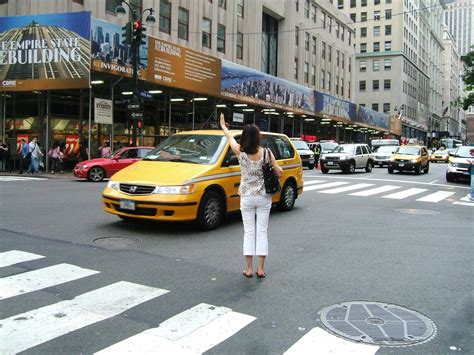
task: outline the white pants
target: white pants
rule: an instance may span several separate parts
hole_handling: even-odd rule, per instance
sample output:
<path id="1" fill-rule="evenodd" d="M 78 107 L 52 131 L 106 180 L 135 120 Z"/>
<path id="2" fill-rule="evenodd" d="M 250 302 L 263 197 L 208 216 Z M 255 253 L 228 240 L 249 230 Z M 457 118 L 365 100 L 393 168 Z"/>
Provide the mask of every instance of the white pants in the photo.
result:
<path id="1" fill-rule="evenodd" d="M 269 217 L 272 201 L 271 195 L 267 194 L 263 196 L 241 196 L 240 202 L 240 206 L 244 228 L 243 254 L 246 256 L 268 256 L 268 238 L 267 234 Z"/>

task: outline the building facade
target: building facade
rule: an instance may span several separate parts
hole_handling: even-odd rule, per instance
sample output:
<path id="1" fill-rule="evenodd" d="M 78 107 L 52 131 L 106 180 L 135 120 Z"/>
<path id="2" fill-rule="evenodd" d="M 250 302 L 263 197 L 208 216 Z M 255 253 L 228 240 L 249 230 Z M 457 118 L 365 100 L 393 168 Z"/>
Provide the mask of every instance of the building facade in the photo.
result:
<path id="1" fill-rule="evenodd" d="M 461 56 L 473 50 L 472 47 L 474 44 L 474 0 L 446 0 L 447 8 L 445 12 L 445 22 L 448 27 L 448 30 L 452 35 L 459 53 Z"/>

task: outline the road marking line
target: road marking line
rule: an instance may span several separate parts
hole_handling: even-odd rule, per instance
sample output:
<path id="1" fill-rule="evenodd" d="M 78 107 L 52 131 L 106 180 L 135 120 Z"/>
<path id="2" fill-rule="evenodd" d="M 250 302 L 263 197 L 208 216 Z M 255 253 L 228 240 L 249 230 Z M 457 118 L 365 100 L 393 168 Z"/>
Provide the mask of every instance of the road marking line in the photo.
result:
<path id="1" fill-rule="evenodd" d="M 438 181 L 440 180 L 434 180 L 434 181 L 427 183 L 429 184 L 433 184 L 437 182 Z"/>
<path id="2" fill-rule="evenodd" d="M 304 186 L 314 184 L 324 183 L 327 181 L 321 180 L 314 180 L 312 181 L 304 181 Z"/>
<path id="3" fill-rule="evenodd" d="M 4 182 L 13 181 L 27 181 L 32 180 L 43 181 L 48 180 L 47 178 L 43 178 L 25 177 L 14 177 L 4 176 L 0 176 L 0 181 L 6 181 Z"/>
<path id="4" fill-rule="evenodd" d="M 364 196 L 362 197 L 370 196 L 390 191 L 401 188 L 399 187 L 401 186 L 386 185 L 382 186 L 371 189 L 358 192 L 352 193 L 349 195 L 356 196 Z"/>
<path id="5" fill-rule="evenodd" d="M 35 254 L 21 251 L 17 250 L 13 250 L 9 251 L 0 253 L 0 267 L 4 267 L 13 265 L 19 263 L 30 261 L 42 258 L 44 258 L 45 257 L 37 254 Z"/>
<path id="6" fill-rule="evenodd" d="M 474 203 L 470 202 L 455 202 L 452 204 L 461 205 L 474 207 Z"/>
<path id="7" fill-rule="evenodd" d="M 472 195 L 468 194 L 467 195 L 461 198 L 460 201 L 473 202 L 470 200 L 470 196 Z"/>
<path id="8" fill-rule="evenodd" d="M 68 264 L 60 264 L 52 266 L 7 277 L 0 279 L 0 300 L 9 298 L 35 291 L 43 289 L 89 276 L 99 273 L 98 271 L 86 269 L 76 266 Z"/>
<path id="9" fill-rule="evenodd" d="M 395 199 L 403 199 L 407 197 L 411 196 L 427 191 L 427 189 L 411 188 L 410 189 L 404 190 L 403 191 L 388 195 L 384 196 L 382 196 L 382 198 Z"/>
<path id="10" fill-rule="evenodd" d="M 331 334 L 318 327 L 312 329 L 283 354 L 288 355 L 311 354 L 325 355 L 334 354 L 347 354 L 372 355 L 376 353 L 379 348 L 378 346 L 354 343 Z"/>
<path id="11" fill-rule="evenodd" d="M 350 191 L 358 189 L 366 188 L 367 187 L 372 186 L 375 184 L 371 184 L 361 183 L 362 184 L 357 184 L 348 186 L 331 189 L 322 191 L 318 191 L 319 193 L 334 194 L 340 193 L 343 192 Z"/>
<path id="12" fill-rule="evenodd" d="M 157 288 L 121 281 L 102 288 L 80 295 L 71 300 L 64 301 L 20 314 L 1 320 L 0 339 L 2 339 L 1 352 L 7 354 L 20 352 L 76 330 L 117 315 L 142 303 L 165 294 L 170 291 Z"/>
<path id="13" fill-rule="evenodd" d="M 349 184 L 348 182 L 334 182 L 332 183 L 327 183 L 320 185 L 314 186 L 310 186 L 306 188 L 303 189 L 303 191 L 310 191 L 319 189 L 323 189 L 328 187 L 332 187 Z"/>
<path id="14" fill-rule="evenodd" d="M 433 203 L 439 202 L 455 194 L 455 192 L 443 191 L 437 191 L 437 192 L 430 194 L 416 200 L 416 201 L 429 202 L 435 202 Z"/>
<path id="15" fill-rule="evenodd" d="M 113 354 L 132 353 L 139 349 L 141 353 L 161 353 L 200 354 L 212 348 L 236 333 L 257 318 L 233 311 L 225 307 L 218 307 L 207 304 L 200 304 L 173 317 L 162 323 L 159 327 L 150 329 L 117 343 L 98 352 L 97 354 Z"/>

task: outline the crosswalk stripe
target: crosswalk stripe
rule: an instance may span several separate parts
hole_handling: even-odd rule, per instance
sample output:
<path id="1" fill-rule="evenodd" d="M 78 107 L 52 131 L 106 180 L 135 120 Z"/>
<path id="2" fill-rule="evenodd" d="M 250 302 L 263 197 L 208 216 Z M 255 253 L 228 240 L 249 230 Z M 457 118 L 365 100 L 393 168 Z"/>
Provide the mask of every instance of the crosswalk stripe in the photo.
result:
<path id="1" fill-rule="evenodd" d="M 382 186 L 367 190 L 352 193 L 349 195 L 356 196 L 361 196 L 363 197 L 370 196 L 390 191 L 400 188 L 399 186 L 387 185 L 383 186 Z"/>
<path id="2" fill-rule="evenodd" d="M 64 301 L 10 317 L 0 321 L 0 339 L 2 339 L 1 352 L 7 354 L 20 352 L 81 328 L 117 315 L 142 303 L 167 293 L 167 290 L 121 281 L 78 296 L 71 300 Z"/>
<path id="3" fill-rule="evenodd" d="M 472 202 L 453 202 L 453 204 L 460 205 L 469 206 L 474 207 L 474 203 Z"/>
<path id="4" fill-rule="evenodd" d="M 305 186 L 304 191 L 309 191 L 321 189 L 338 186 L 348 184 L 348 182 L 333 182 L 331 183 L 327 183 L 319 185 L 306 187 Z"/>
<path id="5" fill-rule="evenodd" d="M 460 199 L 461 201 L 470 202 L 472 203 L 472 200 L 470 199 L 471 195 L 469 194 L 467 194 L 467 195 L 463 197 Z"/>
<path id="6" fill-rule="evenodd" d="M 12 251 L 8 251 L 0 253 L 0 267 L 4 267 L 13 265 L 19 263 L 30 261 L 42 258 L 44 258 L 45 257 L 37 254 L 16 250 L 10 250 Z"/>
<path id="7" fill-rule="evenodd" d="M 455 192 L 443 191 L 437 191 L 437 192 L 430 194 L 416 200 L 416 201 L 427 202 L 439 202 L 455 194 Z"/>
<path id="8" fill-rule="evenodd" d="M 407 197 L 422 193 L 423 192 L 427 191 L 427 189 L 414 188 L 410 188 L 410 189 L 405 190 L 388 195 L 384 196 L 382 196 L 383 198 L 394 199 L 403 199 Z"/>
<path id="9" fill-rule="evenodd" d="M 200 354 L 210 349 L 231 336 L 255 320 L 255 317 L 232 311 L 231 309 L 224 307 L 218 307 L 203 303 L 179 314 L 165 321 L 157 328 L 150 329 L 122 341 L 102 350 L 97 353 L 101 355 L 108 354 L 114 354 L 131 353 L 139 349 L 141 353 L 159 353 Z"/>
<path id="10" fill-rule="evenodd" d="M 320 193 L 333 194 L 360 189 L 365 188 L 371 186 L 373 186 L 373 184 L 361 183 L 359 184 L 358 184 L 347 186 L 337 188 L 321 191 L 318 192 Z"/>
<path id="11" fill-rule="evenodd" d="M 288 355 L 313 354 L 323 355 L 336 354 L 348 354 L 369 355 L 374 355 L 380 347 L 366 344 L 359 344 L 348 341 L 331 334 L 318 327 L 312 329 L 283 354 Z"/>
<path id="12" fill-rule="evenodd" d="M 324 183 L 327 181 L 319 180 L 314 180 L 310 181 L 304 181 L 304 186 L 315 184 Z"/>
<path id="13" fill-rule="evenodd" d="M 98 271 L 91 270 L 68 264 L 60 264 L 52 266 L 7 277 L 0 279 L 0 300 L 43 289 L 92 275 L 99 273 Z"/>
<path id="14" fill-rule="evenodd" d="M 0 176 L 0 181 L 6 181 L 4 182 L 13 181 L 41 181 L 48 180 L 47 178 L 43 178 L 27 177 L 16 177 Z"/>

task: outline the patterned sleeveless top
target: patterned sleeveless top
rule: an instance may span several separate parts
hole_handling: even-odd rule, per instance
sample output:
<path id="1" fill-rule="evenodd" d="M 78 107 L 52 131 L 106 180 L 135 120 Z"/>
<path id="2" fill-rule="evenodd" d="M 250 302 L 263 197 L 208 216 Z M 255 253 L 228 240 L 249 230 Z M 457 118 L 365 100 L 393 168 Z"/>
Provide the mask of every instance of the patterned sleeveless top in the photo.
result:
<path id="1" fill-rule="evenodd" d="M 245 152 L 241 152 L 239 157 L 239 161 L 241 168 L 241 182 L 239 188 L 239 196 L 262 196 L 266 194 L 262 166 L 263 162 L 263 158 L 257 161 L 251 161 Z"/>

